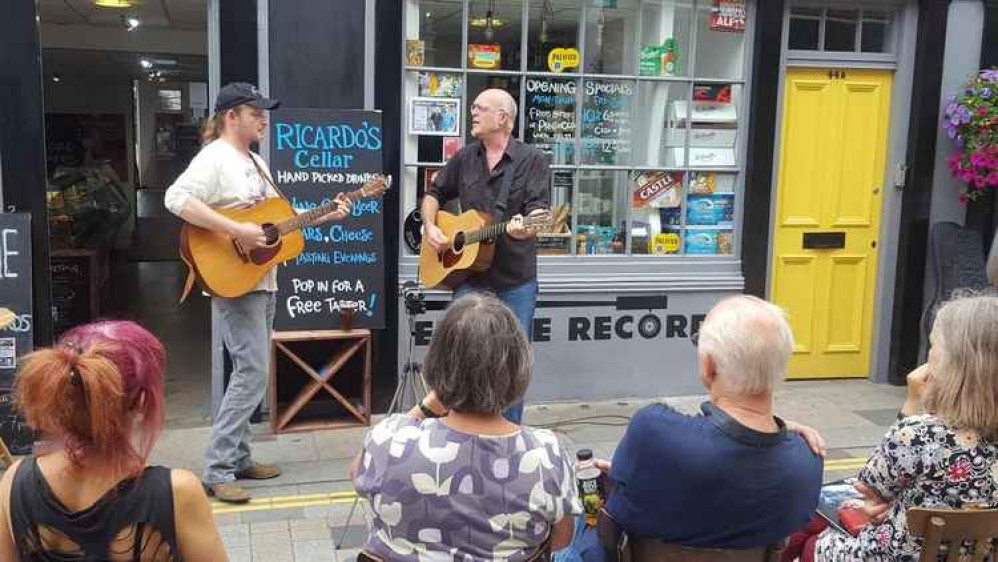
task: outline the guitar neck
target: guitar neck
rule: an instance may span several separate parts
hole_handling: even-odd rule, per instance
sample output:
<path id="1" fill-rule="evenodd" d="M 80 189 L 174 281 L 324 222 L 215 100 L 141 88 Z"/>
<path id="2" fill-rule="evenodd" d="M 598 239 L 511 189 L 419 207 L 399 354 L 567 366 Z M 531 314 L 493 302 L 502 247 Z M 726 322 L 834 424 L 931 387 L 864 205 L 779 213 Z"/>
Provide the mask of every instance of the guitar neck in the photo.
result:
<path id="1" fill-rule="evenodd" d="M 305 212 L 299 214 L 295 217 L 277 224 L 279 230 L 281 235 L 312 225 L 316 221 L 327 214 L 336 210 L 337 206 L 337 202 L 333 200 Z M 363 189 L 359 189 L 343 194 L 352 203 L 358 199 L 363 197 Z"/>
<path id="2" fill-rule="evenodd" d="M 505 232 L 507 227 L 512 221 L 503 221 L 505 222 L 494 223 L 472 232 L 466 233 L 466 243 L 471 244 L 482 242 L 491 242 L 495 240 Z M 525 217 L 523 221 L 524 227 L 531 228 L 547 224 L 548 220 L 537 220 L 533 217 Z"/>
<path id="3" fill-rule="evenodd" d="M 506 231 L 506 228 L 510 221 L 490 224 L 478 230 L 466 234 L 466 243 L 471 244 L 482 242 L 490 242 L 495 240 Z"/>

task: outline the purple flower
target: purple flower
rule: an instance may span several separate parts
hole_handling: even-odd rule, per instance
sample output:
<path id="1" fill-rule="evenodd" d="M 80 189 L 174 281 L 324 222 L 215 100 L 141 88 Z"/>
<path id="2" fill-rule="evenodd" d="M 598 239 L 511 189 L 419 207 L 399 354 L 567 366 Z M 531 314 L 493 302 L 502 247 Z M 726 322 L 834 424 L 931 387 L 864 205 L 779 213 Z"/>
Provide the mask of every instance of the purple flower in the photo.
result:
<path id="1" fill-rule="evenodd" d="M 959 115 L 952 115 L 954 116 L 950 117 L 949 122 L 951 126 L 955 127 L 961 124 L 961 119 Z"/>
<path id="2" fill-rule="evenodd" d="M 981 97 L 984 99 L 988 99 L 991 97 L 992 93 L 991 89 L 986 87 L 982 89 L 981 93 Z"/>
<path id="3" fill-rule="evenodd" d="M 954 140 L 957 136 L 957 132 L 956 128 L 947 126 L 946 129 L 946 133 L 949 139 Z"/>
<path id="4" fill-rule="evenodd" d="M 991 81 L 998 81 L 998 69 L 988 69 L 980 72 L 979 76 L 984 79 Z"/>

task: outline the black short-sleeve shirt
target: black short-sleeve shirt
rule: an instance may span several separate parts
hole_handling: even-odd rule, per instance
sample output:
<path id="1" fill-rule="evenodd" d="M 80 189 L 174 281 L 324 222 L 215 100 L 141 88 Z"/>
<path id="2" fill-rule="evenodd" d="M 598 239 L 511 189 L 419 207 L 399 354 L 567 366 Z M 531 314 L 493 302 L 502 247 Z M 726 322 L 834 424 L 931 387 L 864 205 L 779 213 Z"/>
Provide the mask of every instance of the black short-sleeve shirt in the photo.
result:
<path id="1" fill-rule="evenodd" d="M 473 209 L 494 215 L 496 199 L 500 192 L 504 174 L 513 173 L 505 215 L 499 218 L 493 217 L 493 222 L 508 220 L 516 214 L 527 215 L 536 209 L 550 209 L 550 170 L 543 152 L 511 138 L 500 161 L 493 170 L 489 170 L 485 147 L 477 141 L 465 147 L 450 159 L 445 167 L 435 178 L 426 194 L 437 199 L 442 205 L 455 198 L 459 199 L 462 212 Z M 497 240 L 492 265 L 488 270 L 470 278 L 467 282 L 499 289 L 504 289 L 528 282 L 536 277 L 536 255 L 534 239 L 518 240 L 504 234 Z"/>

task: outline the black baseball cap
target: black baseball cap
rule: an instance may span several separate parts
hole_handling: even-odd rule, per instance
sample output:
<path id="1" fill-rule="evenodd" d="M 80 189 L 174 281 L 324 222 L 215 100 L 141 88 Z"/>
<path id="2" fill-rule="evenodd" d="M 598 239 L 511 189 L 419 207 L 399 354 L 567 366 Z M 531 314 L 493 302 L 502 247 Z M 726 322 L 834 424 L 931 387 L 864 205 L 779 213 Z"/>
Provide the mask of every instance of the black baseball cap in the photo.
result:
<path id="1" fill-rule="evenodd" d="M 255 86 L 251 84 L 242 82 L 228 84 L 220 89 L 216 98 L 215 107 L 215 113 L 219 113 L 236 107 L 242 105 L 248 105 L 256 108 L 268 110 L 277 109 L 280 105 L 280 101 L 269 99 L 263 96 Z"/>

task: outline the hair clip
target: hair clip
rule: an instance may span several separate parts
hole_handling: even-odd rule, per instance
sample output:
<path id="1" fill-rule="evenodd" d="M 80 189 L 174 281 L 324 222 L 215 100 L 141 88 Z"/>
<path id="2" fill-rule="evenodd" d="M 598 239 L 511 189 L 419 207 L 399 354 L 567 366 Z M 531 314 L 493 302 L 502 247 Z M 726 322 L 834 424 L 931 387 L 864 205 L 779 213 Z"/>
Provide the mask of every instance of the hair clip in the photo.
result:
<path id="1" fill-rule="evenodd" d="M 82 355 L 84 351 L 83 347 L 77 343 L 72 341 L 67 341 L 62 343 L 62 346 L 75 352 Z"/>
<path id="2" fill-rule="evenodd" d="M 75 366 L 71 367 L 69 377 L 70 383 L 76 386 L 81 386 L 82 382 L 81 376 L 79 372 Z"/>

